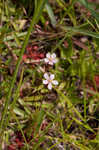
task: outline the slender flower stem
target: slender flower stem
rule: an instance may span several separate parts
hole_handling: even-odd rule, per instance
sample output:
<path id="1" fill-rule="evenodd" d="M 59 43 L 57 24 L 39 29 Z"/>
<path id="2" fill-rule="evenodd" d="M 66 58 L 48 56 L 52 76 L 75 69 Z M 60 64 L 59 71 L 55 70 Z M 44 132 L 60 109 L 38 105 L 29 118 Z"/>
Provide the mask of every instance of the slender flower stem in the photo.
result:
<path id="1" fill-rule="evenodd" d="M 31 60 L 27 59 L 25 63 L 28 64 L 33 63 L 37 63 L 45 61 L 43 60 L 45 59 L 35 60 Z"/>

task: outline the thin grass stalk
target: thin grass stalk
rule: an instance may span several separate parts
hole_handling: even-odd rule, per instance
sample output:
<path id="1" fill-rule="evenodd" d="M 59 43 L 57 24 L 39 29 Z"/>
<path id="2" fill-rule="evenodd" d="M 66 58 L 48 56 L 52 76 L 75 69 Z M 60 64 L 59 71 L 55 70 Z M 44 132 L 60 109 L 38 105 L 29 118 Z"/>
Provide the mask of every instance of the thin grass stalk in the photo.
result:
<path id="1" fill-rule="evenodd" d="M 6 101 L 5 100 L 4 110 L 2 114 L 2 117 L 0 123 L 0 131 L 1 133 L 2 129 L 6 115 L 8 108 L 8 107 L 11 97 L 12 90 L 14 86 L 14 84 L 16 80 L 18 70 L 22 59 L 22 57 L 24 53 L 26 46 L 28 43 L 31 32 L 32 31 L 35 24 L 36 24 L 40 17 L 40 15 L 42 12 L 44 7 L 47 0 L 42 0 L 44 1 L 40 2 L 39 7 L 37 10 L 37 12 L 35 11 L 33 16 L 32 19 L 31 23 L 26 36 L 21 50 L 19 58 L 17 62 L 16 68 L 14 73 L 10 87 Z"/>
<path id="2" fill-rule="evenodd" d="M 11 114 L 12 113 L 15 106 L 17 100 L 19 96 L 19 93 L 22 82 L 23 78 L 24 70 L 24 68 L 21 73 L 20 80 L 17 88 L 15 94 L 12 104 L 10 106 L 10 110 L 6 120 L 4 124 L 5 128 L 6 128 L 9 122 Z"/>

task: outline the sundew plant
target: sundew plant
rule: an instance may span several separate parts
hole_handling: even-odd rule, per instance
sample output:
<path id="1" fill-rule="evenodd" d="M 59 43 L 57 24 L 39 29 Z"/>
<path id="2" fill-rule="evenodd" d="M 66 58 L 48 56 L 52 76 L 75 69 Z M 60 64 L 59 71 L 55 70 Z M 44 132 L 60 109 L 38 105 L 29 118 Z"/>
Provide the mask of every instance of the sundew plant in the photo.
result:
<path id="1" fill-rule="evenodd" d="M 0 136 L 0 150 L 99 150 L 99 0 L 41 0 L 1 0 L 0 3 Z"/>

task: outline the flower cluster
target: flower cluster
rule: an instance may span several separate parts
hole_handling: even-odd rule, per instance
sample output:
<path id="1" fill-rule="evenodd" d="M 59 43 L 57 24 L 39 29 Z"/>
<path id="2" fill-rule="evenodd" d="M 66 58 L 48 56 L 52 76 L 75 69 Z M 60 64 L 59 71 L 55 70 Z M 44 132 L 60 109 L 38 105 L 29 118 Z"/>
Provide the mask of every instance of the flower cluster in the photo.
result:
<path id="1" fill-rule="evenodd" d="M 43 84 L 46 85 L 47 85 L 48 89 L 51 90 L 52 89 L 52 85 L 58 85 L 58 81 L 53 79 L 55 78 L 55 75 L 54 74 L 48 73 L 44 73 L 44 78 L 46 79 L 43 80 Z M 48 53 L 47 52 L 46 57 L 44 60 L 46 64 L 53 65 L 56 63 L 57 63 L 58 59 L 57 61 L 56 54 L 54 53 L 52 54 Z"/>
<path id="2" fill-rule="evenodd" d="M 43 84 L 47 85 L 49 86 L 47 86 L 50 91 L 52 88 L 52 83 L 54 85 L 58 85 L 58 81 L 53 79 L 55 78 L 54 74 L 50 74 L 50 75 L 47 73 L 45 73 L 44 76 L 45 80 L 43 80 Z"/>
<path id="3" fill-rule="evenodd" d="M 53 64 L 57 63 L 58 59 L 57 61 L 56 54 L 54 52 L 52 55 L 49 53 L 47 53 L 46 56 L 45 60 L 44 58 L 45 63 L 49 64 L 50 65 L 55 65 Z"/>

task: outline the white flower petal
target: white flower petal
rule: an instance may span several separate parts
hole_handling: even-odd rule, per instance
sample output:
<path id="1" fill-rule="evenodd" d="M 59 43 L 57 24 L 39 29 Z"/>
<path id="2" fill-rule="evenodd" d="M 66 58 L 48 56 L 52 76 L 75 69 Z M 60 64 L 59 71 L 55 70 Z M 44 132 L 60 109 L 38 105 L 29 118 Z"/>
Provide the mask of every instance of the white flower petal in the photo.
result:
<path id="1" fill-rule="evenodd" d="M 43 80 L 43 84 L 46 84 L 44 85 L 48 84 L 48 81 L 47 80 Z"/>
<path id="2" fill-rule="evenodd" d="M 52 82 L 54 85 L 58 85 L 58 81 L 57 80 L 53 80 Z"/>
<path id="3" fill-rule="evenodd" d="M 56 58 L 56 54 L 54 52 L 51 56 L 52 59 L 55 59 Z"/>
<path id="4" fill-rule="evenodd" d="M 55 65 L 53 64 L 57 63 L 58 59 L 57 61 L 56 54 L 55 53 L 51 54 L 49 51 L 46 55 L 46 58 L 44 59 L 45 63 L 49 64 L 50 65 Z"/>
<path id="5" fill-rule="evenodd" d="M 52 88 L 52 84 L 50 82 L 48 85 L 48 89 L 51 90 Z"/>
<path id="6" fill-rule="evenodd" d="M 49 76 L 48 73 L 44 73 L 44 78 L 47 80 L 49 80 Z"/>
<path id="7" fill-rule="evenodd" d="M 53 62 L 53 63 L 57 63 L 58 61 L 58 59 L 54 59 Z"/>
<path id="8" fill-rule="evenodd" d="M 46 58 L 44 59 L 45 63 L 48 63 L 50 61 L 48 60 L 50 59 Z"/>
<path id="9" fill-rule="evenodd" d="M 48 64 L 53 65 L 53 61 L 49 61 Z"/>
<path id="10" fill-rule="evenodd" d="M 46 55 L 47 58 L 50 58 L 51 56 L 50 52 L 49 54 L 48 52 Z"/>
<path id="11" fill-rule="evenodd" d="M 53 80 L 55 77 L 55 75 L 53 74 L 50 75 L 50 80 Z"/>

